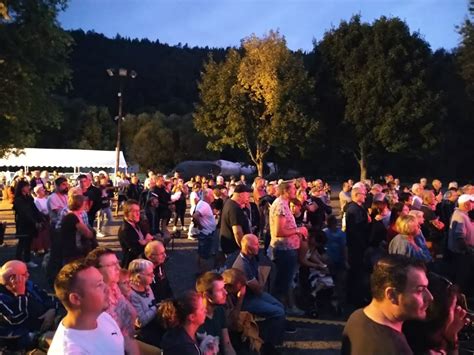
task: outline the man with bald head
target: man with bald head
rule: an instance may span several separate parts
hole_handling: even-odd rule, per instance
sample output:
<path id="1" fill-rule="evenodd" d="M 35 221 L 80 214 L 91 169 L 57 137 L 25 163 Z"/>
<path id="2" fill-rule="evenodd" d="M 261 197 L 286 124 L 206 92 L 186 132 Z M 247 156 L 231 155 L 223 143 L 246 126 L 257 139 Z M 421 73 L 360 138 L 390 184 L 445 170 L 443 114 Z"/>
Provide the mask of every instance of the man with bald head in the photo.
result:
<path id="1" fill-rule="evenodd" d="M 28 270 L 26 264 L 21 261 L 13 260 L 5 263 L 0 269 L 0 337 L 4 338 L 9 337 L 11 341 L 7 344 L 12 351 L 29 349 L 35 346 L 32 335 L 41 333 L 52 329 L 54 321 L 59 304 L 55 298 L 50 296 L 36 285 L 28 280 L 29 276 Z"/>
<path id="2" fill-rule="evenodd" d="M 164 263 L 166 259 L 166 252 L 164 244 L 160 241 L 156 240 L 148 243 L 145 248 L 144 252 L 145 258 L 153 263 L 154 269 L 154 277 L 153 281 L 150 286 L 157 302 L 161 302 L 161 301 L 166 299 L 173 298 L 173 293 L 168 279 L 164 267 Z"/>
<path id="3" fill-rule="evenodd" d="M 259 244 L 258 237 L 253 234 L 245 234 L 241 241 L 241 251 L 234 263 L 233 268 L 241 270 L 246 276 L 247 280 L 247 288 L 242 306 L 242 310 L 247 311 L 260 317 L 265 318 L 262 337 L 267 345 L 266 346 L 272 347 L 282 342 L 285 325 L 285 312 L 284 307 L 279 301 L 269 294 L 264 291 L 264 281 L 260 278 L 258 270 L 258 264 L 256 257 L 259 252 Z"/>

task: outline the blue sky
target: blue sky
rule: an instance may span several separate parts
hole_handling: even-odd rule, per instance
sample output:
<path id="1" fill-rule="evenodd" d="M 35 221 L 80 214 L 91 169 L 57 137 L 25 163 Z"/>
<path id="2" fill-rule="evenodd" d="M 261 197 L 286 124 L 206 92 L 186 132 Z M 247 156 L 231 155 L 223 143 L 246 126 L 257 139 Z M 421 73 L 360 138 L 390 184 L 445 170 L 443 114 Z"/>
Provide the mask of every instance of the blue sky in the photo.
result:
<path id="1" fill-rule="evenodd" d="M 326 30 L 338 25 L 341 20 L 348 20 L 353 14 L 360 13 L 363 21 L 370 22 L 383 15 L 399 17 L 407 22 L 412 32 L 419 31 L 434 51 L 441 47 L 448 49 L 458 46 L 459 38 L 454 26 L 461 24 L 467 13 L 467 0 L 268 0 L 70 0 L 68 9 L 58 18 L 64 28 L 90 30 L 112 37 L 118 34 L 125 37 L 150 39 L 173 45 L 180 42 L 192 46 L 206 46 L 215 47 L 238 46 L 241 39 L 253 33 L 259 36 L 272 29 L 277 29 L 286 37 L 288 45 L 291 49 L 311 50 L 313 39 L 320 40 Z"/>

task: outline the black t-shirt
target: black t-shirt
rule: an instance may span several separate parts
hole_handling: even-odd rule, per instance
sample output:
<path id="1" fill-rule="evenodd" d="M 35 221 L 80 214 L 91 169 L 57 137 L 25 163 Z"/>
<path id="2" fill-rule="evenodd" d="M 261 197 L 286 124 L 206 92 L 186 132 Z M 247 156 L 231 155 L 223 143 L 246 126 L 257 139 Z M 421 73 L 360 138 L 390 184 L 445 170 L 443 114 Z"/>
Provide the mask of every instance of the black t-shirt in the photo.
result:
<path id="1" fill-rule="evenodd" d="M 89 200 L 90 206 L 89 210 L 87 214 L 88 214 L 89 225 L 93 226 L 93 222 L 94 222 L 97 211 L 99 211 L 102 207 L 102 196 L 100 189 L 93 185 L 91 185 L 84 194 Z"/>
<path id="2" fill-rule="evenodd" d="M 73 257 L 78 257 L 82 256 L 81 251 L 77 246 L 76 241 L 76 234 L 77 230 L 76 226 L 79 222 L 78 217 L 73 213 L 69 213 L 64 216 L 61 222 L 61 242 L 63 258 L 64 257 L 68 258 Z"/>
<path id="3" fill-rule="evenodd" d="M 384 325 L 375 322 L 366 316 L 363 309 L 357 309 L 349 318 L 343 331 L 341 355 L 358 355 L 362 354 L 367 355 L 411 355 L 413 353 L 408 344 L 404 334 Z"/>
<path id="4" fill-rule="evenodd" d="M 231 227 L 237 225 L 241 226 L 244 235 L 250 233 L 250 224 L 248 219 L 241 208 L 236 202 L 229 198 L 224 204 L 221 216 L 221 224 L 220 228 L 221 244 L 222 250 L 225 254 L 229 254 L 235 251 L 240 250 L 240 248 L 235 240 L 233 232 Z"/>

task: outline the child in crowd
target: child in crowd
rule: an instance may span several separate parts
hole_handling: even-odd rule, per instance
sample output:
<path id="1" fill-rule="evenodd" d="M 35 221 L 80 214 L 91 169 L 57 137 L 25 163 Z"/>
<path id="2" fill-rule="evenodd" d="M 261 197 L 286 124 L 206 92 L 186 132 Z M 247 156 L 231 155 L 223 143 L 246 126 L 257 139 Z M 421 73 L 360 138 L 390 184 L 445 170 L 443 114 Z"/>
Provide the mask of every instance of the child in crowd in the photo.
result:
<path id="1" fill-rule="evenodd" d="M 329 270 L 334 281 L 335 289 L 335 298 L 332 304 L 335 306 L 337 314 L 342 314 L 346 299 L 346 292 L 345 288 L 347 275 L 347 269 L 349 268 L 348 259 L 348 254 L 346 242 L 346 234 L 337 225 L 337 221 L 336 216 L 332 215 L 327 218 L 327 226 L 324 230 L 327 239 L 326 246 L 326 252 L 328 259 Z"/>

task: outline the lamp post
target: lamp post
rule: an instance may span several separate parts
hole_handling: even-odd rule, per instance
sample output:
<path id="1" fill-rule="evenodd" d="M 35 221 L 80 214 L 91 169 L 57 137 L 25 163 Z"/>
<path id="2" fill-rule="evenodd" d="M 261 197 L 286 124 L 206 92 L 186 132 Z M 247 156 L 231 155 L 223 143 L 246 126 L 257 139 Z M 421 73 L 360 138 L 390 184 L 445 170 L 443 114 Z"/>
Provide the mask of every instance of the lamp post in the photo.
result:
<path id="1" fill-rule="evenodd" d="M 129 70 L 122 68 L 116 69 L 110 68 L 106 70 L 108 75 L 111 77 L 117 76 L 119 79 L 119 91 L 117 95 L 118 97 L 118 116 L 116 117 L 117 121 L 117 133 L 116 150 L 115 173 L 115 178 L 114 180 L 117 184 L 117 173 L 119 170 L 120 153 L 121 133 L 121 122 L 123 118 L 123 97 L 122 93 L 123 89 L 124 79 L 129 78 L 133 79 L 137 77 L 137 73 L 133 70 Z"/>

